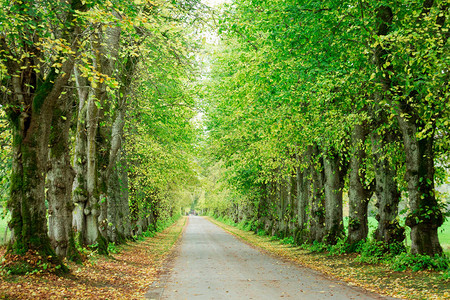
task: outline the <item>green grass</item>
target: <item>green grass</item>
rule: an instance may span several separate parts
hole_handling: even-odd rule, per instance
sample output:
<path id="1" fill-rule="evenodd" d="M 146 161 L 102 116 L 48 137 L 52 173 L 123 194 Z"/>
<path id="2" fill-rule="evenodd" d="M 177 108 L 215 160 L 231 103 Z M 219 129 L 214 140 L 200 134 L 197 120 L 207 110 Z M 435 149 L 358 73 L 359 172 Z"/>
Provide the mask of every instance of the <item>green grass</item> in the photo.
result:
<path id="1" fill-rule="evenodd" d="M 0 217 L 0 245 L 3 245 L 7 242 L 4 240 L 5 236 L 5 231 L 7 227 L 7 225 L 9 218 L 1 216 Z M 9 230 L 7 234 L 7 239 L 8 239 L 10 235 Z"/>
<path id="2" fill-rule="evenodd" d="M 448 218 L 440 228 L 438 228 L 438 234 L 440 242 L 445 252 L 450 255 L 450 221 Z"/>

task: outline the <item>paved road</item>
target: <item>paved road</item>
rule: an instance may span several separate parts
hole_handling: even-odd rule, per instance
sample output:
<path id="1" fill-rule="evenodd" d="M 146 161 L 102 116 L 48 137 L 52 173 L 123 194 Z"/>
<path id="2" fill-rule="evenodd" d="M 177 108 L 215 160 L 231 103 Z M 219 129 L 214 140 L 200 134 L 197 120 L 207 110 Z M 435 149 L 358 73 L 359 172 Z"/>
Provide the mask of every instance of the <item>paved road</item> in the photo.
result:
<path id="1" fill-rule="evenodd" d="M 344 283 L 328 280 L 317 272 L 272 257 L 249 246 L 202 217 L 190 217 L 187 227 L 173 259 L 169 264 L 167 274 L 163 275 L 161 281 L 153 286 L 146 295 L 146 299 L 277 299 L 281 298 L 302 299 L 388 299 L 378 295 L 366 292 L 361 289 L 349 286 Z"/>

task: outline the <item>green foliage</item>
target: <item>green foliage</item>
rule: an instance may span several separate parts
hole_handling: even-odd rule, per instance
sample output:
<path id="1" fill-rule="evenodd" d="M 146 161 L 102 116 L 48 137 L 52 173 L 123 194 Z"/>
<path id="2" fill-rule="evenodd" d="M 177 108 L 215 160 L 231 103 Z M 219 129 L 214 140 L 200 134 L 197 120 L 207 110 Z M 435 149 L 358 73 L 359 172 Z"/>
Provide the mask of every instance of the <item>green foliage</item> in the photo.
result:
<path id="1" fill-rule="evenodd" d="M 392 269 L 398 271 L 404 271 L 407 269 L 411 269 L 412 271 L 427 270 L 431 270 L 444 271 L 445 269 L 448 274 L 448 270 L 450 261 L 447 256 L 439 256 L 437 255 L 433 257 L 426 255 L 419 255 L 421 254 L 414 255 L 407 253 L 402 253 L 392 258 Z"/>
<path id="2" fill-rule="evenodd" d="M 441 274 L 438 278 L 443 281 L 450 281 L 450 268 L 447 268 L 445 271 L 441 272 Z"/>
<path id="3" fill-rule="evenodd" d="M 220 214 L 234 215 L 244 211 L 250 220 L 270 216 L 275 223 L 296 220 L 283 205 L 278 189 L 272 196 L 269 184 L 278 185 L 298 170 L 308 170 L 315 163 L 309 161 L 305 154 L 310 146 L 319 145 L 321 150 L 333 148 L 344 159 L 343 166 L 348 165 L 353 147 L 350 143 L 352 128 L 362 123 L 367 135 L 364 145 L 365 159 L 361 169 L 368 187 L 377 163 L 374 159 L 371 134 L 377 133 L 383 138 L 384 157 L 396 171 L 396 182 L 405 192 L 410 185 L 404 181 L 407 168 L 404 146 L 400 137 L 406 132 L 398 130 L 403 121 L 414 123 L 418 130 L 412 138 L 425 143 L 426 136 L 434 138 L 432 145 L 436 151 L 435 164 L 439 170 L 428 179 L 427 185 L 432 185 L 435 178 L 443 178 L 448 171 L 448 144 L 449 93 L 447 68 L 449 57 L 445 55 L 449 12 L 444 2 L 410 1 L 400 4 L 369 1 L 356 5 L 352 2 L 290 1 L 250 1 L 238 0 L 226 6 L 219 17 L 220 44 L 210 46 L 211 67 L 202 83 L 202 106 L 206 114 L 205 124 L 208 133 L 205 141 L 206 155 L 221 168 L 220 175 L 221 191 L 227 191 L 224 197 L 219 197 L 218 188 L 204 197 L 202 207 L 220 210 Z M 440 207 L 427 207 L 427 214 L 422 216 L 426 220 L 440 219 Z M 342 240 L 335 251 L 340 252 L 355 251 L 359 245 L 346 246 Z M 349 224 L 355 228 L 366 227 L 360 220 L 352 219 Z M 392 13 L 392 18 L 383 19 L 383 13 Z M 349 186 L 347 178 L 343 178 L 346 191 Z M 434 191 L 421 196 L 433 198 Z M 442 138 L 436 139 L 436 132 L 442 132 Z M 370 232 L 376 229 L 369 223 Z M 389 252 L 396 252 L 395 248 L 385 250 Z"/>
<path id="4" fill-rule="evenodd" d="M 150 237 L 154 237 L 156 234 L 157 233 L 153 230 L 149 228 L 150 229 L 148 229 L 142 233 L 142 235 L 137 238 L 140 240 L 144 240 L 144 238 Z"/>
<path id="5" fill-rule="evenodd" d="M 306 250 L 307 250 L 313 253 L 321 253 L 327 250 L 328 248 L 329 247 L 325 244 L 321 242 L 315 241 L 313 241 L 312 244 L 305 243 L 299 246 L 303 249 Z"/>
<path id="6" fill-rule="evenodd" d="M 3 110 L 0 110 L 0 206 L 5 208 L 7 199 L 9 192 L 10 182 L 9 178 L 11 170 L 12 165 L 11 154 L 11 135 L 10 130 L 7 123 L 5 114 Z M 3 219 L 6 215 L 6 211 L 4 208 L 0 217 Z"/>
<path id="7" fill-rule="evenodd" d="M 329 247 L 328 250 L 328 255 L 332 256 L 335 255 L 341 255 L 346 253 L 350 253 L 352 249 L 351 245 L 347 243 L 347 239 L 346 237 L 344 238 L 339 238 L 336 243 L 336 244 Z"/>
<path id="8" fill-rule="evenodd" d="M 111 242 L 109 242 L 108 245 L 108 252 L 113 254 L 117 254 L 120 253 L 120 250 L 115 243 Z"/>
<path id="9" fill-rule="evenodd" d="M 359 250 L 360 254 L 356 259 L 356 261 L 368 263 L 377 263 L 383 259 L 385 258 L 386 250 L 384 246 L 383 242 L 375 241 L 367 241 L 362 243 Z"/>
<path id="10" fill-rule="evenodd" d="M 181 216 L 180 214 L 176 214 L 171 217 L 163 219 L 160 219 L 157 221 L 155 231 L 157 232 L 161 232 L 168 227 L 177 221 Z"/>
<path id="11" fill-rule="evenodd" d="M 226 216 L 218 216 L 220 217 L 215 217 L 218 221 L 231 226 L 237 226 L 237 225 L 230 217 Z"/>
<path id="12" fill-rule="evenodd" d="M 272 235 L 271 237 L 270 235 L 270 240 L 273 241 L 278 241 L 280 238 L 276 235 Z"/>
<path id="13" fill-rule="evenodd" d="M 240 222 L 235 226 L 238 228 L 244 231 L 253 231 L 255 230 L 254 223 L 252 220 L 244 220 Z"/>
<path id="14" fill-rule="evenodd" d="M 193 155 L 195 151 L 193 144 L 198 130 L 191 120 L 196 113 L 193 107 L 193 95 L 191 87 L 186 79 L 191 75 L 189 69 L 193 64 L 193 57 L 188 57 L 188 53 L 194 50 L 191 41 L 184 40 L 182 28 L 177 28 L 178 32 L 176 40 L 166 40 L 157 47 L 150 40 L 146 41 L 146 49 L 148 56 L 143 57 L 137 71 L 140 75 L 134 84 L 135 88 L 130 100 L 133 104 L 130 109 L 125 127 L 128 136 L 125 147 L 130 188 L 131 209 L 132 219 L 137 220 L 152 215 L 155 219 L 155 230 L 160 230 L 166 225 L 161 223 L 169 219 L 173 213 L 178 213 L 183 208 L 190 206 L 197 182 L 195 170 L 196 166 Z M 152 59 L 158 57 L 157 61 Z"/>
<path id="15" fill-rule="evenodd" d="M 267 234 L 265 230 L 264 229 L 260 229 L 257 231 L 257 235 L 260 236 L 266 236 Z"/>
<path id="16" fill-rule="evenodd" d="M 294 238 L 291 236 L 287 237 L 285 237 L 279 242 L 286 245 L 294 245 L 295 243 Z"/>

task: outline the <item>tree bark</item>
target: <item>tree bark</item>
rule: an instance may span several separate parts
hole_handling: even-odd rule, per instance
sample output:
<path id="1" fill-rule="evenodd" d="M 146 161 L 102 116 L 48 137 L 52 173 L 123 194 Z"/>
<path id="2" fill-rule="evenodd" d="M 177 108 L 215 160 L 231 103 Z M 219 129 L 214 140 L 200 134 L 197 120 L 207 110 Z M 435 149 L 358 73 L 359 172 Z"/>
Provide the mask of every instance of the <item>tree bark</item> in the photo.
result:
<path id="1" fill-rule="evenodd" d="M 21 113 L 14 116 L 18 118 L 16 125 L 13 128 L 13 152 L 14 157 L 12 166 L 11 183 L 11 192 L 8 207 L 11 213 L 11 221 L 8 223 L 11 230 L 11 239 L 8 248 L 8 252 L 14 254 L 24 254 L 30 250 L 38 251 L 46 255 L 54 255 L 47 233 L 47 224 L 44 188 L 45 176 L 47 170 L 48 146 L 48 140 L 51 118 L 51 109 L 47 107 L 39 113 Z"/>
<path id="2" fill-rule="evenodd" d="M 337 243 L 338 239 L 342 237 L 344 232 L 343 219 L 343 192 L 344 182 L 341 170 L 341 165 L 339 156 L 331 151 L 327 152 L 324 158 L 325 182 L 324 192 L 325 190 L 325 200 L 326 222 L 326 243 L 333 245 Z"/>
<path id="3" fill-rule="evenodd" d="M 87 181 L 86 177 L 87 173 L 87 123 L 87 106 L 89 94 L 89 88 L 85 88 L 88 84 L 87 80 L 79 75 L 75 68 L 75 76 L 79 101 L 78 118 L 77 123 L 75 147 L 73 163 L 73 167 L 76 175 L 73 183 L 72 194 L 74 204 L 73 217 L 73 227 L 75 231 L 77 240 L 80 245 L 88 245 L 85 209 L 88 200 Z"/>
<path id="4" fill-rule="evenodd" d="M 308 232 L 307 232 L 309 220 L 309 201 L 311 194 L 311 189 L 310 170 L 311 170 L 309 166 L 312 147 L 308 147 L 308 148 L 302 158 L 301 163 L 308 164 L 308 167 L 302 166 L 297 166 L 297 174 L 296 178 L 297 186 L 297 202 L 298 200 L 297 208 L 298 228 L 298 232 L 295 238 L 295 242 L 298 244 L 303 244 L 308 238 Z M 299 158 L 297 158 L 300 164 Z"/>
<path id="5" fill-rule="evenodd" d="M 372 147 L 372 152 L 374 157 L 375 173 L 375 181 L 376 185 L 375 192 L 377 199 L 376 207 L 378 208 L 378 213 L 376 218 L 378 222 L 378 226 L 375 232 L 375 239 L 383 242 L 387 245 L 394 243 L 400 243 L 405 239 L 404 229 L 399 225 L 398 218 L 398 205 L 401 198 L 401 194 L 398 188 L 397 182 L 395 181 L 396 171 L 388 159 L 385 147 L 387 144 L 392 142 L 391 133 L 387 133 L 387 140 L 376 132 L 371 133 Z"/>
<path id="6" fill-rule="evenodd" d="M 365 126 L 357 123 L 353 128 L 351 139 L 353 150 L 350 160 L 349 189 L 349 214 L 348 237 L 348 242 L 351 244 L 355 244 L 365 239 L 368 234 L 368 204 L 372 194 L 370 187 L 366 183 L 364 161 L 366 155 L 364 143 L 366 138 Z"/>
<path id="7" fill-rule="evenodd" d="M 121 181 L 120 174 L 120 170 L 118 166 L 114 168 L 109 179 L 108 190 L 108 194 L 109 198 L 107 210 L 108 230 L 108 240 L 112 242 L 117 244 L 122 243 L 125 239 L 125 233 L 123 229 L 122 222 L 126 222 L 127 218 L 126 211 L 122 211 L 123 208 L 122 203 L 122 199 L 123 189 L 127 188 Z"/>
<path id="8" fill-rule="evenodd" d="M 124 201 L 128 204 L 128 185 L 128 180 L 122 180 L 127 174 L 126 172 L 122 172 L 124 162 L 121 159 L 123 131 L 125 120 L 124 104 L 119 109 L 116 115 L 116 118 L 112 127 L 111 132 L 110 152 L 108 161 L 108 165 L 105 174 L 105 180 L 107 180 L 107 188 L 108 202 L 106 205 L 106 211 L 102 212 L 106 215 L 107 224 L 101 215 L 100 219 L 106 224 L 108 232 L 108 238 L 115 243 L 124 242 L 127 235 L 124 231 L 124 227 L 121 223 L 129 219 L 129 209 L 122 211 L 124 206 L 120 204 Z"/>
<path id="9" fill-rule="evenodd" d="M 289 177 L 289 227 L 288 225 L 289 232 L 289 236 L 291 236 L 295 239 L 296 235 L 298 231 L 298 224 L 297 215 L 298 207 L 297 194 L 296 177 L 294 174 Z"/>
<path id="10" fill-rule="evenodd" d="M 289 190 L 287 181 L 284 177 L 279 175 L 281 173 L 278 171 L 277 173 L 280 178 L 278 179 L 277 186 L 278 195 L 277 200 L 279 204 L 278 211 L 278 224 L 277 234 L 280 238 L 284 238 L 286 236 L 288 228 L 288 211 L 287 211 L 289 200 Z"/>
<path id="11" fill-rule="evenodd" d="M 319 149 L 316 144 L 312 149 L 312 158 L 313 162 L 311 166 L 312 180 L 311 210 L 310 223 L 310 241 L 313 242 L 313 241 L 322 242 L 325 236 L 325 206 L 324 183 L 324 167 L 323 158 L 320 154 Z"/>
<path id="12" fill-rule="evenodd" d="M 70 128 L 72 115 L 73 99 L 73 95 L 69 92 L 61 96 L 58 104 L 55 108 L 53 116 L 50 138 L 49 167 L 47 175 L 47 197 L 48 205 L 49 235 L 52 245 L 56 252 L 60 257 L 68 257 L 77 261 L 81 260 L 75 246 L 72 228 L 72 211 L 74 206 L 72 200 L 72 191 L 73 181 L 75 173 L 70 162 L 70 149 L 69 145 L 70 139 Z"/>
<path id="13" fill-rule="evenodd" d="M 86 117 L 87 141 L 86 145 L 87 153 L 86 184 L 88 200 L 84 209 L 84 213 L 86 216 L 86 240 L 88 244 L 92 244 L 96 243 L 98 235 L 98 217 L 100 213 L 100 197 L 98 189 L 97 148 L 96 140 L 99 118 L 99 109 L 95 101 L 98 101 L 93 97 L 89 97 L 87 105 L 87 113 Z"/>
<path id="14" fill-rule="evenodd" d="M 257 230 L 263 230 L 267 233 L 268 232 L 269 220 L 270 220 L 269 215 L 270 217 L 269 208 L 268 189 L 268 185 L 267 183 L 263 183 L 260 188 L 261 192 L 258 204 L 257 214 L 258 226 Z"/>
<path id="15" fill-rule="evenodd" d="M 10 243 L 8 247 L 8 253 L 21 255 L 30 250 L 35 251 L 46 257 L 51 257 L 56 254 L 51 247 L 50 240 L 48 236 L 47 220 L 45 202 L 45 177 L 47 170 L 49 136 L 54 105 L 62 91 L 62 87 L 67 83 L 67 79 L 59 77 L 54 83 L 45 87 L 31 100 L 31 104 L 27 111 L 19 112 L 10 110 L 9 115 L 13 128 L 13 151 L 14 155 L 11 178 L 11 195 L 7 205 L 12 217 L 9 226 L 12 232 Z M 66 78 L 70 73 L 71 66 L 66 64 Z"/>
<path id="16" fill-rule="evenodd" d="M 429 136 L 419 140 L 416 136 L 417 132 L 417 125 L 418 121 L 411 118 L 407 119 L 399 116 L 398 119 L 403 136 L 406 158 L 406 177 L 408 184 L 408 192 L 410 207 L 410 211 L 406 220 L 406 225 L 411 228 L 411 253 L 416 254 L 426 254 L 432 256 L 442 253 L 442 248 L 439 242 L 437 230 L 444 222 L 444 218 L 440 209 L 435 195 L 434 178 L 434 165 L 433 142 L 434 135 L 431 132 Z"/>

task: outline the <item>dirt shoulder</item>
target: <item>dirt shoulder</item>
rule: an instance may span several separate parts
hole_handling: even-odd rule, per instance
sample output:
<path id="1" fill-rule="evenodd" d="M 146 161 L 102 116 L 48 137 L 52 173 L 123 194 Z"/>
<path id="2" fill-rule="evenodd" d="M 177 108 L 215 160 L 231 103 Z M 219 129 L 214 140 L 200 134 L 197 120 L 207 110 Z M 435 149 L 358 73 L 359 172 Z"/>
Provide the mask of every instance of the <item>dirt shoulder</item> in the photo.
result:
<path id="1" fill-rule="evenodd" d="M 131 242 L 118 248 L 118 253 L 105 257 L 92 254 L 84 265 L 68 264 L 71 272 L 63 276 L 58 276 L 51 274 L 32 274 L 24 276 L 0 276 L 0 299 L 61 299 L 65 298 L 88 299 L 141 299 L 156 278 L 165 258 L 170 252 L 173 246 L 180 236 L 188 218 L 184 217 L 162 232 L 141 241 Z"/>
<path id="2" fill-rule="evenodd" d="M 450 282 L 439 280 L 440 273 L 432 271 L 424 271 L 414 272 L 410 271 L 398 272 L 391 270 L 388 265 L 359 263 L 354 261 L 355 254 L 350 254 L 334 256 L 329 256 L 324 253 L 311 253 L 303 249 L 289 245 L 285 245 L 276 240 L 272 240 L 269 236 L 259 236 L 251 232 L 244 231 L 232 226 L 227 225 L 211 218 L 207 218 L 212 222 L 251 245 L 255 246 L 272 255 L 277 256 L 321 272 L 332 278 L 344 281 L 351 285 L 359 286 L 371 291 L 384 295 L 409 299 L 450 299 Z"/>

